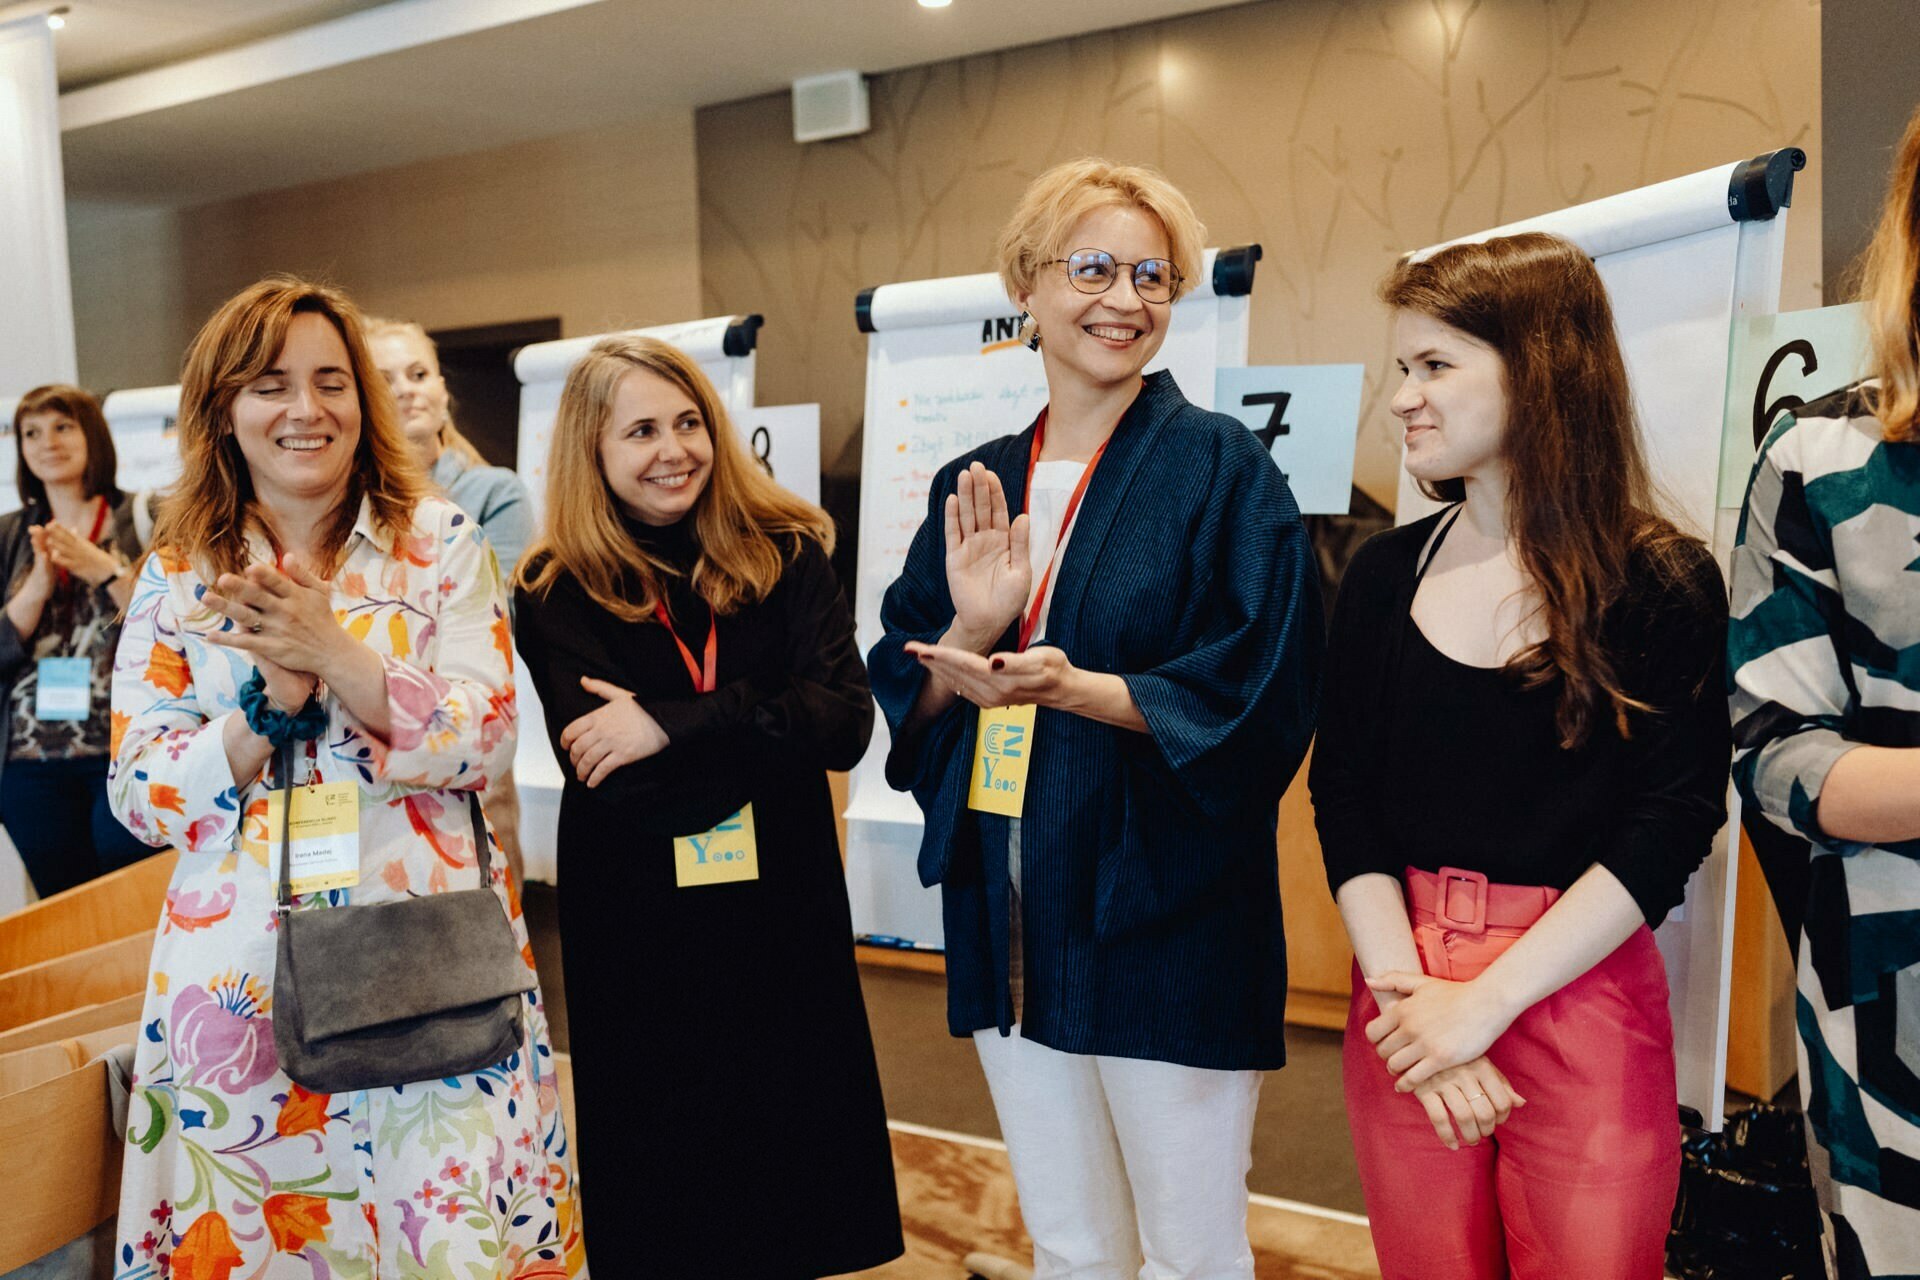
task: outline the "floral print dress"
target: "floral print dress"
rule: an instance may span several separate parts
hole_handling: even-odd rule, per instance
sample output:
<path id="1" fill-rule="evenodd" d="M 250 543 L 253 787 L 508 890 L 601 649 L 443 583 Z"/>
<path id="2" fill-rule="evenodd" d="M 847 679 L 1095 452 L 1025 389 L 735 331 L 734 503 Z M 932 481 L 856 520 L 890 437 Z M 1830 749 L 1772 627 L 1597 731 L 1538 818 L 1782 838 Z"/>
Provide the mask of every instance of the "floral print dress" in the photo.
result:
<path id="1" fill-rule="evenodd" d="M 221 734 L 253 665 L 246 654 L 207 643 L 207 632 L 233 626 L 200 602 L 206 585 L 187 561 L 157 551 L 142 571 L 121 635 L 113 676 L 111 806 L 148 843 L 181 851 L 158 928 L 135 1059 L 115 1261 L 115 1280 L 445 1280 L 586 1276 L 570 1148 L 561 1117 L 557 1077 L 539 990 L 528 993 L 522 1048 L 501 1064 L 458 1078 L 336 1095 L 308 1093 L 279 1070 L 271 1024 L 276 953 L 275 872 L 265 820 L 267 784 L 234 785 Z M 384 658 L 392 733 L 383 744 L 329 697 L 327 732 L 295 759 L 295 782 L 355 780 L 361 788 L 359 885 L 299 897 L 295 910 L 322 909 L 471 887 L 478 862 L 465 791 L 481 789 L 512 760 L 516 724 L 509 631 L 492 552 L 476 523 L 447 501 L 425 499 L 399 537 L 378 531 L 364 503 L 332 590 L 336 612 L 350 632 Z M 516 891 L 494 858 L 494 885 L 532 968 Z"/>

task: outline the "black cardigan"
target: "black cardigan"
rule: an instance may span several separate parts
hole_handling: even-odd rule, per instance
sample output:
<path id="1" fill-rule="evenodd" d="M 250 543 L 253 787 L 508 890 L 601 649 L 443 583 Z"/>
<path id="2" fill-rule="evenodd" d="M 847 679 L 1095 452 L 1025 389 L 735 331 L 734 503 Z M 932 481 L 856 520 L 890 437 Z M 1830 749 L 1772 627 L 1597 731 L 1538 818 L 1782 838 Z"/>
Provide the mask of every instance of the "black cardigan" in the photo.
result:
<path id="1" fill-rule="evenodd" d="M 1726 616 L 1724 587 L 1710 553 L 1694 543 L 1683 583 L 1667 582 L 1642 561 L 1602 629 L 1626 692 L 1655 710 L 1629 714 L 1626 740 L 1604 716 L 1584 746 L 1563 751 L 1552 721 L 1558 684 L 1523 692 L 1499 671 L 1467 667 L 1437 653 L 1410 619 L 1418 559 L 1442 514 L 1370 538 L 1347 569 L 1333 618 L 1327 682 L 1309 782 L 1330 886 L 1335 890 L 1355 875 L 1452 866 L 1486 873 L 1493 881 L 1567 888 L 1595 863 L 1606 866 L 1631 893 L 1649 924 L 1656 925 L 1683 899 L 1687 880 L 1705 857 L 1724 820 L 1731 738 L 1722 694 Z"/>

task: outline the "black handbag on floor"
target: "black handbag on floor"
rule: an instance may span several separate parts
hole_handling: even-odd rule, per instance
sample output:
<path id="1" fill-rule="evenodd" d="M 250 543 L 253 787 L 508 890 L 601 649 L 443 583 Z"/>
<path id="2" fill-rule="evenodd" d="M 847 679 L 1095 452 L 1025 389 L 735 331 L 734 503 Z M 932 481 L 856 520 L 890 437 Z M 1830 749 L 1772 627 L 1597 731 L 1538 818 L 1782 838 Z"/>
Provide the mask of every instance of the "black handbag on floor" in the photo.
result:
<path id="1" fill-rule="evenodd" d="M 490 886 L 490 848 L 478 794 L 468 791 L 481 887 L 369 905 L 293 911 L 290 878 L 291 743 L 275 753 L 282 798 L 279 835 L 277 968 L 274 983 L 274 1038 L 282 1068 L 293 1081 L 314 1092 L 348 1092 L 458 1076 L 503 1062 L 521 1046 L 523 996 L 536 985 L 514 939 L 506 911 Z"/>

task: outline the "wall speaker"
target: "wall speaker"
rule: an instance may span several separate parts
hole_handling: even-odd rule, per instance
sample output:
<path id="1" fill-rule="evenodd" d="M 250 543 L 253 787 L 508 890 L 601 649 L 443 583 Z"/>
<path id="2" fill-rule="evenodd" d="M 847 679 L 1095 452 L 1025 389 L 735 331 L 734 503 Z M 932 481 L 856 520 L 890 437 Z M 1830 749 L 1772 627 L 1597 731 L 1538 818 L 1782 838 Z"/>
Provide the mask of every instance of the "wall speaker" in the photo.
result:
<path id="1" fill-rule="evenodd" d="M 856 71 L 849 70 L 798 79 L 792 82 L 792 110 L 795 141 L 803 143 L 865 133 L 870 127 L 868 89 L 865 77 Z"/>

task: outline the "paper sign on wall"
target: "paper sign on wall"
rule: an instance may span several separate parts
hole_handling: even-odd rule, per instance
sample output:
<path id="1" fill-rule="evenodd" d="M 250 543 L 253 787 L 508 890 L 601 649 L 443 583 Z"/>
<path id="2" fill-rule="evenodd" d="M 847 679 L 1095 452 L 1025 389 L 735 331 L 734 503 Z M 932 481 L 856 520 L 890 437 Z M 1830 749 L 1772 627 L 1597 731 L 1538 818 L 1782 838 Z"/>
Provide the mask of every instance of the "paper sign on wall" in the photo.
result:
<path id="1" fill-rule="evenodd" d="M 1348 514 L 1350 505 L 1355 448 L 1364 379 L 1364 366 L 1356 364 L 1310 366 L 1256 366 L 1219 369 L 1216 374 L 1215 406 L 1242 421 L 1267 449 L 1285 477 L 1302 514 Z"/>
<path id="2" fill-rule="evenodd" d="M 1717 504 L 1724 509 L 1741 506 L 1759 444 L 1783 414 L 1861 379 L 1869 350 L 1864 306 L 1853 304 L 1760 316 L 1735 322 L 1733 330 Z"/>
<path id="3" fill-rule="evenodd" d="M 820 500 L 820 407 L 818 403 L 750 408 L 735 412 L 736 425 L 752 456 L 780 485 L 817 506 Z"/>

